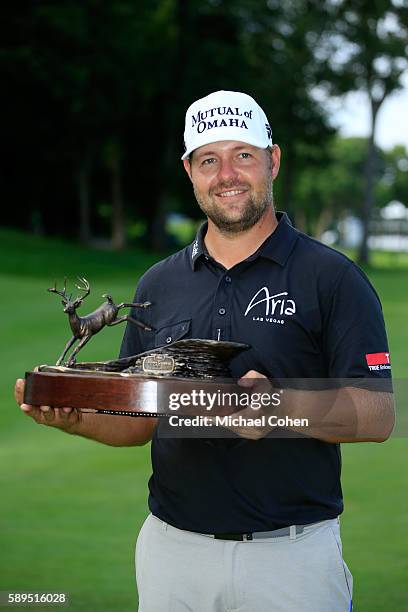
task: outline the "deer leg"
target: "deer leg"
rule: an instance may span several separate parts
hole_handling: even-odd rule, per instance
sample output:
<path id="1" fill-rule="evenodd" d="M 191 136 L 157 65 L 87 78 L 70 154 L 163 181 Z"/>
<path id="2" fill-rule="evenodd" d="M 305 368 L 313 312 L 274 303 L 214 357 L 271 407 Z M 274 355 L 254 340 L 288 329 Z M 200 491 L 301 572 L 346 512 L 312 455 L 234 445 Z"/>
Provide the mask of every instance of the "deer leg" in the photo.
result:
<path id="1" fill-rule="evenodd" d="M 126 307 L 146 308 L 150 306 L 151 304 L 151 302 L 138 303 L 126 303 L 122 302 L 116 307 L 119 309 Z"/>
<path id="2" fill-rule="evenodd" d="M 153 328 L 152 328 L 137 320 L 133 318 L 129 315 L 125 315 L 123 316 L 118 318 L 107 325 L 109 326 L 113 326 L 123 322 L 126 321 L 132 322 L 146 331 L 152 331 Z"/>
<path id="3" fill-rule="evenodd" d="M 60 366 L 67 352 L 71 347 L 77 339 L 76 336 L 73 336 L 67 343 L 61 355 L 56 363 L 56 366 Z"/>
<path id="4" fill-rule="evenodd" d="M 90 334 L 83 337 L 78 344 L 71 354 L 70 358 L 67 364 L 68 368 L 75 364 L 76 360 L 76 356 L 79 351 L 91 338 L 93 334 Z"/>

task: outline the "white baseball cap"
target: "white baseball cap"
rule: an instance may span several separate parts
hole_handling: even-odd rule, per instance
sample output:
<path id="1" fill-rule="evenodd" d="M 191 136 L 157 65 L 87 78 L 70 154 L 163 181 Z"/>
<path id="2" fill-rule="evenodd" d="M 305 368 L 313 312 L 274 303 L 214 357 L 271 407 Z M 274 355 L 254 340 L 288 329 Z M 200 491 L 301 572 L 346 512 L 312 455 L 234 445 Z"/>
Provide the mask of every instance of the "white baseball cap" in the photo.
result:
<path id="1" fill-rule="evenodd" d="M 220 90 L 194 102 L 186 111 L 184 138 L 185 151 L 181 159 L 186 159 L 192 151 L 206 144 L 226 140 L 232 140 L 247 143 L 260 148 L 265 148 L 272 145 L 272 131 L 264 112 L 252 97 L 244 93 Z"/>

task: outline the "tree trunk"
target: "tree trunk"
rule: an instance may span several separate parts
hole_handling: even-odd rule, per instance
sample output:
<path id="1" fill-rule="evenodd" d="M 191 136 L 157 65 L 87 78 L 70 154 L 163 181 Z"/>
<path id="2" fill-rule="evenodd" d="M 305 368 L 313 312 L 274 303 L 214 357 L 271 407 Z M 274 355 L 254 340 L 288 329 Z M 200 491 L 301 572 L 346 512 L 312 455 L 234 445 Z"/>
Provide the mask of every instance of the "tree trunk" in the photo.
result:
<path id="1" fill-rule="evenodd" d="M 333 219 L 333 211 L 327 207 L 322 210 L 317 219 L 314 225 L 313 235 L 316 239 L 321 240 L 322 235 L 328 228 Z"/>
<path id="2" fill-rule="evenodd" d="M 368 142 L 364 177 L 365 181 L 364 196 L 362 208 L 362 213 L 361 217 L 363 230 L 363 236 L 358 255 L 358 263 L 361 265 L 369 265 L 369 250 L 368 243 L 370 222 L 374 203 L 374 178 L 376 154 L 375 147 L 375 133 L 378 111 L 383 100 L 375 101 L 371 96 L 371 127 Z"/>
<path id="3" fill-rule="evenodd" d="M 79 238 L 82 243 L 89 244 L 91 240 L 90 217 L 89 179 L 90 175 L 90 156 L 87 152 L 82 158 L 80 162 L 77 174 L 77 181 L 79 205 Z"/>
<path id="4" fill-rule="evenodd" d="M 296 229 L 304 233 L 307 233 L 307 222 L 306 215 L 304 209 L 299 209 L 296 213 L 294 220 L 291 216 L 290 218 L 292 222 L 294 222 Z"/>
<path id="5" fill-rule="evenodd" d="M 162 137 L 164 143 L 159 181 L 159 190 L 154 218 L 150 221 L 152 234 L 151 243 L 155 250 L 162 251 L 167 247 L 165 223 L 168 211 L 169 187 L 172 183 L 173 162 L 175 154 L 180 156 L 180 123 L 177 118 L 181 103 L 181 94 L 184 81 L 186 58 L 188 51 L 189 28 L 191 8 L 185 0 L 177 0 L 175 6 L 175 14 L 177 33 L 177 42 L 172 70 L 172 90 L 168 94 L 166 107 L 174 109 L 163 126 Z"/>
<path id="6" fill-rule="evenodd" d="M 305 222 L 305 216 L 295 211 L 292 205 L 293 193 L 293 179 L 294 157 L 292 146 L 291 148 L 290 144 L 285 152 L 285 157 L 283 167 L 282 194 L 282 205 L 278 205 L 277 208 L 286 212 L 292 223 L 293 223 L 298 227 L 298 221 L 301 223 Z"/>
<path id="7" fill-rule="evenodd" d="M 126 238 L 125 221 L 124 208 L 121 185 L 119 145 L 116 144 L 111 147 L 109 158 L 109 166 L 111 173 L 112 203 L 112 248 L 115 250 L 122 250 L 126 245 Z"/>

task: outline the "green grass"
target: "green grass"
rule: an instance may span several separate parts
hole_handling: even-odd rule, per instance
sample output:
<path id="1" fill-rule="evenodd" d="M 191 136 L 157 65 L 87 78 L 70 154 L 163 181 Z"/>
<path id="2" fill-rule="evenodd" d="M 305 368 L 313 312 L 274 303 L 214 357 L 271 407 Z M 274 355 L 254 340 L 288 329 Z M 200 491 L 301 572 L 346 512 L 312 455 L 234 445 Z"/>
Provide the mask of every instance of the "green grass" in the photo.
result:
<path id="1" fill-rule="evenodd" d="M 16 232 L 0 231 L 0 279 L 2 310 L 1 336 L 2 346 L 0 393 L 0 481 L 2 496 L 0 508 L 0 591 L 67 591 L 71 596 L 71 610 L 122 612 L 136 608 L 133 560 L 135 538 L 147 511 L 147 482 L 150 472 L 149 447 L 129 449 L 110 448 L 37 425 L 20 413 L 13 400 L 12 391 L 15 378 L 39 363 L 55 361 L 69 334 L 68 325 L 56 296 L 46 294 L 45 289 L 57 279 L 60 284 L 66 274 L 72 284 L 76 274 L 88 276 L 92 285 L 92 293 L 87 300 L 87 311 L 99 305 L 102 293 L 108 291 L 119 301 L 132 299 L 138 276 L 155 261 L 154 255 L 137 252 L 118 254 L 86 249 L 70 243 L 27 236 Z M 355 611 L 360 612 L 385 612 L 408 609 L 408 554 L 406 550 L 408 527 L 408 479 L 406 473 L 408 444 L 405 438 L 395 438 L 384 444 L 343 444 L 343 485 L 346 509 L 342 521 L 344 553 L 355 579 Z M 391 256 L 379 255 L 373 259 L 376 267 L 367 271 L 382 299 L 387 323 L 395 377 L 408 378 L 407 348 L 408 344 L 408 261 L 401 255 L 397 261 Z M 83 351 L 82 359 L 109 359 L 117 354 L 123 329 L 119 326 L 101 332 Z"/>

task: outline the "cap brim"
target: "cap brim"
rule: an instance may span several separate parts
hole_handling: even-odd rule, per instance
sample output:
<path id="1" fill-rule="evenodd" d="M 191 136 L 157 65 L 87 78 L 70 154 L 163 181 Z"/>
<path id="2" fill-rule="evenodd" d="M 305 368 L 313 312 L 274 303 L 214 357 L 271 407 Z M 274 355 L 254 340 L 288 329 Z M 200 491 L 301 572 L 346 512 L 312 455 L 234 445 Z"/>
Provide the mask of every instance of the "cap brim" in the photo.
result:
<path id="1" fill-rule="evenodd" d="M 198 147 L 187 149 L 181 158 L 181 160 L 185 160 L 195 150 L 201 147 L 212 143 L 230 140 L 247 144 L 263 149 L 265 149 L 272 144 L 268 140 L 261 142 L 255 138 L 253 139 L 249 138 L 245 140 L 239 140 L 232 138 L 230 134 L 221 134 L 217 137 L 214 137 L 206 142 L 201 143 Z"/>

